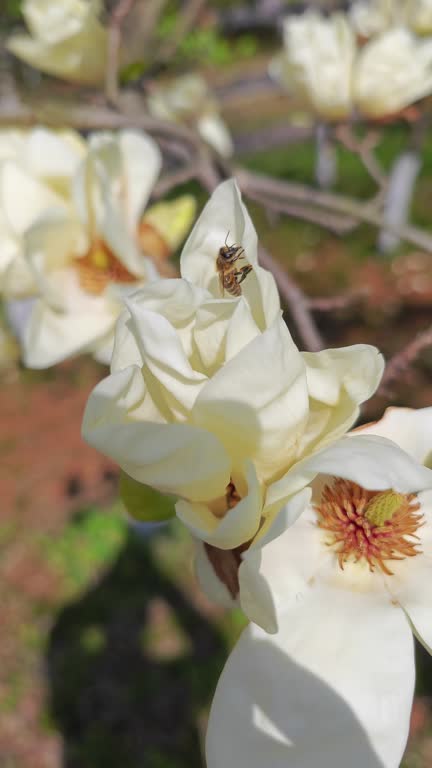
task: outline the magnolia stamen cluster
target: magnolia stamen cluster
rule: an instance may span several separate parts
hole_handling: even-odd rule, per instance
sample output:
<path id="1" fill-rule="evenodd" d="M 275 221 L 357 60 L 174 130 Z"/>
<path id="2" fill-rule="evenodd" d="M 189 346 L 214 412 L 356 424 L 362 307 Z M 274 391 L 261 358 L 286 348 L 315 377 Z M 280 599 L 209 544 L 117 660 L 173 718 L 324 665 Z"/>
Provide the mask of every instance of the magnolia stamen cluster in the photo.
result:
<path id="1" fill-rule="evenodd" d="M 326 485 L 316 509 L 318 517 L 318 527 L 329 533 L 328 545 L 335 547 L 340 567 L 342 571 L 347 561 L 352 559 L 356 562 L 366 560 L 372 572 L 377 568 L 387 575 L 393 575 L 388 565 L 388 561 L 402 560 L 420 554 L 416 533 L 422 522 L 422 514 L 418 513 L 420 506 L 415 500 L 415 494 L 403 494 L 389 490 L 381 492 L 370 491 L 350 481 L 338 478 L 330 485 Z"/>

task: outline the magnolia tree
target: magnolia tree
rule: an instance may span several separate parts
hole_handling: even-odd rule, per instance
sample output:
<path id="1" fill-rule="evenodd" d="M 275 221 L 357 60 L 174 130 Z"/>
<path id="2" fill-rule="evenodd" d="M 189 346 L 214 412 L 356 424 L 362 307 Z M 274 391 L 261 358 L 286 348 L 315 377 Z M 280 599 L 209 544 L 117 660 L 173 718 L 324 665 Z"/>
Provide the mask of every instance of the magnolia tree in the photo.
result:
<path id="1" fill-rule="evenodd" d="M 432 341 L 430 330 L 399 352 L 386 368 L 377 348 L 364 344 L 326 350 L 313 315 L 300 289 L 260 245 L 241 192 L 273 211 L 286 212 L 330 226 L 338 214 L 345 232 L 367 220 L 389 235 L 432 251 L 429 235 L 402 222 L 400 198 L 393 204 L 401 166 L 384 180 L 367 133 L 404 114 L 423 120 L 424 100 L 432 90 L 432 8 L 428 2 L 356 2 L 349 15 L 322 17 L 312 11 L 284 20 L 284 50 L 270 65 L 271 74 L 317 119 L 318 181 L 327 183 L 334 169 L 334 141 L 341 141 L 358 153 L 381 188 L 377 199 L 366 203 L 254 174 L 234 164 L 235 145 L 207 82 L 194 72 L 162 85 L 153 72 L 138 105 L 119 84 L 119 72 L 132 54 L 121 33 L 136 4 L 121 0 L 108 15 L 92 0 L 25 0 L 22 11 L 29 33 L 12 35 L 8 50 L 34 68 L 72 83 L 67 102 L 45 104 L 46 125 L 13 85 L 6 100 L 0 140 L 0 286 L 9 325 L 15 333 L 25 366 L 43 369 L 85 351 L 111 368 L 90 395 L 83 418 L 83 438 L 120 465 L 120 493 L 131 517 L 151 524 L 178 517 L 194 538 L 196 576 L 210 599 L 227 607 L 239 606 L 249 621 L 222 673 L 210 713 L 206 746 L 207 768 L 365 768 L 398 768 L 406 745 L 414 685 L 414 635 L 431 651 L 432 606 L 427 586 L 432 574 L 432 409 L 389 408 L 378 422 L 353 430 L 362 404 Z M 210 196 L 195 225 L 195 199 L 189 195 L 163 198 L 190 178 L 198 180 Z M 166 63 L 195 19 L 196 5 L 188 4 L 160 58 Z M 279 293 L 288 305 L 304 350 L 300 351 L 283 319 Z M 147 14 L 145 41 L 158 59 L 151 35 L 160 11 Z M 185 238 L 179 273 L 169 260 Z M 2 333 L 0 350 L 11 351 L 10 338 Z M 358 121 L 367 132 L 358 139 Z"/>

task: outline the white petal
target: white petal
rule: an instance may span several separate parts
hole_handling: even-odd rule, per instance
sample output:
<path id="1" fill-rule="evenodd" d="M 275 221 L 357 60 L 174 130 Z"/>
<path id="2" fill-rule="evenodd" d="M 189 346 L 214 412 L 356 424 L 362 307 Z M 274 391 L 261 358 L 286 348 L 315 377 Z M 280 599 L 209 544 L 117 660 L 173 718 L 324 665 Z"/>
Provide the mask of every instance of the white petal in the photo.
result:
<path id="1" fill-rule="evenodd" d="M 156 142 L 144 133 L 129 130 L 120 133 L 119 139 L 124 165 L 124 176 L 127 199 L 126 203 L 129 223 L 132 228 L 137 226 L 138 221 L 147 204 L 161 169 L 162 159 L 160 151 Z"/>
<path id="2" fill-rule="evenodd" d="M 195 501 L 210 500 L 223 494 L 230 478 L 230 464 L 222 446 L 214 436 L 203 430 L 184 424 L 159 424 L 140 421 L 140 410 L 143 406 L 146 393 L 145 383 L 139 368 L 132 366 L 106 378 L 93 390 L 86 407 L 83 422 L 83 436 L 89 443 L 114 459 L 133 478 L 166 493 L 170 493 Z"/>
<path id="3" fill-rule="evenodd" d="M 181 257 L 181 273 L 184 278 L 197 285 L 209 289 L 214 296 L 220 297 L 218 277 L 216 270 L 216 260 L 219 250 L 224 244 L 226 239 L 229 244 L 234 243 L 244 248 L 247 260 L 253 265 L 257 265 L 257 237 L 255 229 L 246 208 L 242 202 L 241 195 L 235 180 L 231 179 L 220 184 L 213 193 L 197 221 L 183 249 Z"/>
<path id="4" fill-rule="evenodd" d="M 361 432 L 362 435 L 373 434 L 388 438 L 393 441 L 420 463 L 432 468 L 432 407 L 420 409 L 412 409 L 391 407 L 386 410 L 384 416 L 380 421 L 358 428 L 355 432 Z"/>
<path id="5" fill-rule="evenodd" d="M 42 214 L 54 210 L 64 214 L 67 210 L 63 199 L 28 173 L 16 163 L 12 161 L 5 161 L 2 165 L 0 171 L 0 203 L 7 218 L 14 232 L 21 234 Z"/>
<path id="6" fill-rule="evenodd" d="M 257 531 L 260 523 L 262 510 L 262 494 L 253 465 L 250 461 L 246 469 L 247 484 L 247 494 L 232 509 L 228 509 L 223 517 L 217 517 L 205 504 L 195 504 L 182 500 L 176 503 L 176 514 L 190 529 L 195 536 L 220 549 L 234 549 L 253 538 Z"/>
<path id="7" fill-rule="evenodd" d="M 78 353 L 86 351 L 110 332 L 114 332 L 115 316 L 108 306 L 101 312 L 96 299 L 96 311 L 91 311 L 91 304 L 85 312 L 76 307 L 76 311 L 57 311 L 53 309 L 42 299 L 35 303 L 23 337 L 23 358 L 26 366 L 32 368 L 44 368 L 49 367 Z"/>
<path id="8" fill-rule="evenodd" d="M 144 362 L 156 380 L 155 385 L 163 390 L 163 395 L 169 408 L 180 408 L 185 414 L 191 409 L 201 388 L 207 380 L 206 376 L 193 370 L 187 358 L 175 329 L 162 315 L 145 309 L 142 304 L 137 304 L 132 297 L 125 301 L 131 315 L 129 326 L 133 331 Z"/>
<path id="9" fill-rule="evenodd" d="M 278 502 L 296 492 L 309 483 L 319 474 L 341 477 L 352 481 L 370 490 L 383 490 L 391 488 L 402 493 L 418 492 L 432 487 L 432 471 L 419 464 L 390 440 L 373 435 L 348 435 L 334 444 L 299 462 L 280 480 L 274 483 L 268 490 L 266 502 L 268 506 Z"/>
<path id="10" fill-rule="evenodd" d="M 270 633 L 275 633 L 278 628 L 279 595 L 282 591 L 282 611 L 285 605 L 285 584 L 296 594 L 297 590 L 298 575 L 296 569 L 302 574 L 307 566 L 306 580 L 320 565 L 321 543 L 316 535 L 315 525 L 305 511 L 311 495 L 311 489 L 307 488 L 292 497 L 275 518 L 266 520 L 252 544 L 242 555 L 243 561 L 239 567 L 240 604 L 247 617 Z M 296 521 L 303 512 L 302 518 L 287 535 L 282 536 Z M 302 580 L 301 589 L 305 586 Z"/>
<path id="11" fill-rule="evenodd" d="M 210 375 L 233 357 L 254 338 L 259 335 L 259 330 L 252 316 L 248 305 L 244 299 L 236 300 L 213 300 L 205 302 L 197 309 L 193 337 L 198 349 L 201 362 L 206 373 Z"/>
<path id="12" fill-rule="evenodd" d="M 270 479 L 288 465 L 307 415 L 308 403 L 304 365 L 303 361 L 281 318 L 268 330 L 253 340 L 219 370 L 203 388 L 194 406 L 192 416 L 195 423 L 208 429 L 218 436 L 231 456 L 235 466 L 239 466 L 245 459 L 252 458 L 260 478 Z"/>
<path id="13" fill-rule="evenodd" d="M 387 586 L 390 593 L 406 612 L 417 637 L 427 650 L 432 654 L 432 602 L 430 588 L 432 580 L 432 491 L 426 491 L 417 495 L 424 518 L 424 525 L 419 528 L 417 532 L 419 539 L 419 555 L 397 562 L 391 563 L 392 576 L 386 577 Z"/>
<path id="14" fill-rule="evenodd" d="M 208 113 L 199 118 L 197 125 L 199 132 L 206 142 L 216 150 L 221 156 L 229 158 L 233 153 L 233 143 L 228 129 L 221 116 L 216 113 Z"/>
<path id="15" fill-rule="evenodd" d="M 252 625 L 245 630 L 227 663 L 218 684 L 211 711 L 207 735 L 206 754 L 208 768 L 262 768 L 266 766 L 273 768 L 336 768 L 398 768 L 407 740 L 414 684 L 414 657 L 412 636 L 403 612 L 388 602 L 371 599 L 369 594 L 343 592 L 319 588 L 306 603 L 299 602 L 286 615 L 279 633 L 271 637 Z"/>

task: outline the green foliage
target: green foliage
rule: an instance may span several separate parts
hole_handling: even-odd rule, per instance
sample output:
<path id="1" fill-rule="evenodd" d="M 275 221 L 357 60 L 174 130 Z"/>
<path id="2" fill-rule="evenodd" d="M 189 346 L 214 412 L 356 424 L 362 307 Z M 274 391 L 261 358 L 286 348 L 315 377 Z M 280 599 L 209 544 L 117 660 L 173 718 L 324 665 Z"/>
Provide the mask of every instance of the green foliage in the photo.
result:
<path id="1" fill-rule="evenodd" d="M 139 521 L 150 522 L 159 522 L 167 520 L 171 518 L 175 515 L 175 501 L 174 497 L 166 496 L 154 490 L 148 486 L 138 482 L 122 472 L 120 476 L 120 496 L 129 514 L 135 519 Z"/>
<path id="2" fill-rule="evenodd" d="M 247 59 L 253 57 L 258 52 L 258 41 L 253 35 L 245 34 L 233 40 L 225 38 L 216 27 L 210 27 L 195 28 L 184 37 L 179 46 L 175 63 L 188 65 L 196 63 L 202 66 L 209 65 L 217 67 L 229 66 L 239 59 Z M 171 9 L 163 15 L 158 27 L 158 38 L 162 41 L 169 39 L 174 33 L 177 21 L 177 11 Z"/>
<path id="3" fill-rule="evenodd" d="M 85 588 L 91 580 L 97 570 L 114 559 L 124 542 L 127 530 L 127 524 L 118 506 L 109 511 L 105 511 L 91 509 L 82 512 L 74 518 L 58 539 L 47 539 L 45 543 L 45 551 L 48 560 L 64 578 L 66 586 L 73 592 Z"/>

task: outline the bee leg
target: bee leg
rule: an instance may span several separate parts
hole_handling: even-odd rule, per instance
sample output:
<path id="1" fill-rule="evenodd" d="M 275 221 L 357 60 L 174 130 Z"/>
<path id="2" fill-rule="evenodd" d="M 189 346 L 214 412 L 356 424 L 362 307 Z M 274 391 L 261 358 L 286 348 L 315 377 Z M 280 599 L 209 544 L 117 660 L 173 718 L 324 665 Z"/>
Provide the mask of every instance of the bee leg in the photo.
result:
<path id="1" fill-rule="evenodd" d="M 246 265 L 235 272 L 235 274 L 236 280 L 238 284 L 242 283 L 250 272 L 251 272 L 253 268 L 252 265 Z"/>

